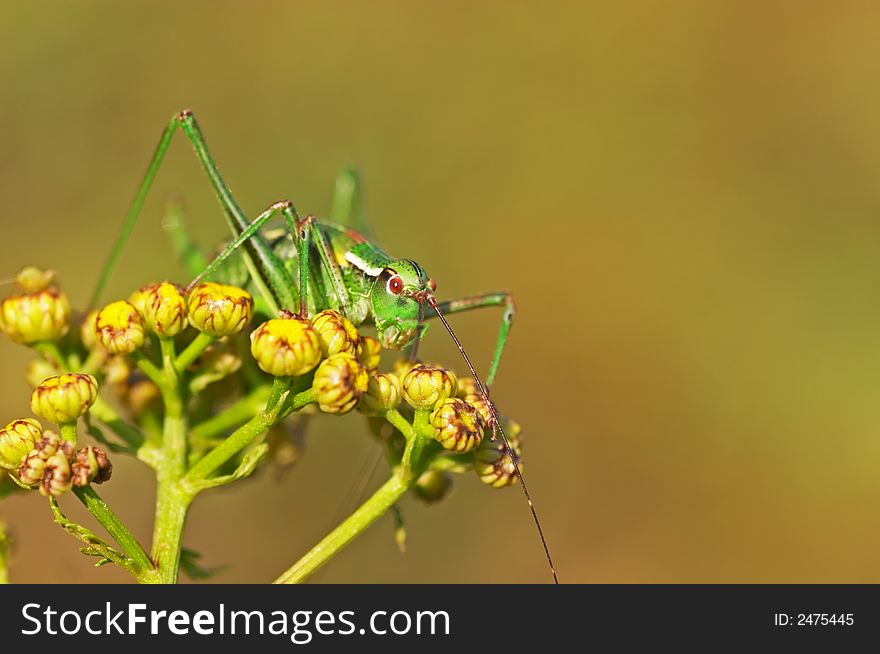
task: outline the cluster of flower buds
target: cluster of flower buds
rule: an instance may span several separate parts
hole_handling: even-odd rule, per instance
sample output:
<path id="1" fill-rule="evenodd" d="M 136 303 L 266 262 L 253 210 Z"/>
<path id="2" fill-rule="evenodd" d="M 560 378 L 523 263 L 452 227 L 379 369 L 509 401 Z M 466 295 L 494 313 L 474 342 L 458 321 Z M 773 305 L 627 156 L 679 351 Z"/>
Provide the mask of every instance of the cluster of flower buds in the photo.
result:
<path id="1" fill-rule="evenodd" d="M 343 414 L 352 410 L 366 393 L 369 385 L 369 366 L 378 366 L 378 343 L 373 343 L 360 336 L 353 324 L 338 312 L 327 309 L 309 320 L 284 311 L 281 317 L 266 321 L 251 332 L 251 352 L 259 367 L 265 372 L 276 377 L 297 377 L 313 372 L 312 386 L 318 406 L 324 413 Z"/>
<path id="2" fill-rule="evenodd" d="M 72 443 L 61 438 L 57 433 L 50 430 L 44 430 L 36 420 L 22 419 L 11 422 L 0 434 L 0 453 L 3 467 L 15 471 L 20 485 L 38 489 L 43 496 L 57 497 L 75 487 L 82 487 L 92 483 L 103 483 L 111 478 L 112 466 L 104 450 L 96 447 L 84 447 L 77 451 Z"/>
<path id="3" fill-rule="evenodd" d="M 66 295 L 58 287 L 53 285 L 54 273 L 45 271 L 32 267 L 22 269 L 16 278 L 20 291 L 3 299 L 0 303 L 0 330 L 13 341 L 26 345 L 59 340 L 67 333 L 70 325 L 71 307 Z"/>
<path id="4" fill-rule="evenodd" d="M 173 338 L 190 326 L 214 338 L 220 338 L 240 332 L 251 320 L 253 313 L 253 300 L 247 292 L 239 288 L 210 282 L 199 284 L 186 297 L 180 286 L 169 282 L 148 284 L 132 293 L 127 300 L 116 301 L 89 315 L 83 325 L 82 340 L 87 348 L 100 343 L 110 354 L 119 355 L 131 354 L 142 347 L 147 333 L 153 333 L 161 339 Z"/>

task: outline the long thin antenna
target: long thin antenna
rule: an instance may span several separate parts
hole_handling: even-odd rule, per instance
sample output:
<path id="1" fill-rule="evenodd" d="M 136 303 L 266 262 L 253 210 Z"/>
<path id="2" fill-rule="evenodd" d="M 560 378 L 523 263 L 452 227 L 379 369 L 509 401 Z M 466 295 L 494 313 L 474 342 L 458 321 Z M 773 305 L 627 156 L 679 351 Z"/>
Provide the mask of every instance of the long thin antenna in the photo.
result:
<path id="1" fill-rule="evenodd" d="M 496 411 L 480 378 L 477 374 L 467 354 L 446 318 L 440 310 L 436 300 L 432 294 L 424 292 L 423 297 L 434 310 L 454 341 L 478 387 L 482 397 L 489 409 L 492 419 L 492 438 L 494 442 L 496 432 L 500 434 L 506 449 L 511 458 L 515 471 L 528 503 L 533 519 L 542 543 L 546 557 L 549 566 L 555 583 L 559 582 L 552 559 L 537 513 L 519 466 L 516 454 L 511 447 L 508 439 L 498 418 Z"/>

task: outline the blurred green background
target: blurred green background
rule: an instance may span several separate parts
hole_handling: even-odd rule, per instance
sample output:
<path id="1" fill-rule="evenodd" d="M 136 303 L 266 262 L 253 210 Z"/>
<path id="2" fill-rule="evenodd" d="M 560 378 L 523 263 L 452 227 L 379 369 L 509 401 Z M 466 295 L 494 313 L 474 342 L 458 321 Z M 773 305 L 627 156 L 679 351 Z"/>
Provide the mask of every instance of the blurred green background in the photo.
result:
<path id="1" fill-rule="evenodd" d="M 361 168 L 378 241 L 393 254 L 419 260 L 438 282 L 440 297 L 506 288 L 516 295 L 519 313 L 493 397 L 525 427 L 527 474 L 563 582 L 880 582 L 880 335 L 880 185 L 880 10 L 876 5 L 775 2 L 610 3 L 350 2 L 14 2 L 0 1 L 0 204 L 3 277 L 30 263 L 54 267 L 75 303 L 84 303 L 164 124 L 177 109 L 193 107 L 235 196 L 251 216 L 277 199 L 292 198 L 303 212 L 327 212 L 334 173 L 351 161 Z M 317 421 L 302 462 L 281 482 L 268 475 L 198 499 L 185 538 L 227 582 L 270 581 L 330 529 L 371 445 L 359 416 Z M 407 500 L 408 552 L 396 552 L 391 518 L 383 519 L 314 578 L 324 582 L 546 582 L 550 578 L 520 490 L 493 491 L 468 475 L 438 507 Z M 176 141 L 108 296 L 121 297 L 148 280 L 185 277 L 159 224 L 164 204 L 175 193 L 185 197 L 193 231 L 207 245 L 226 237 L 222 215 L 186 142 Z M 15 529 L 14 581 L 126 581 L 126 575 L 109 567 L 94 572 L 69 536 L 52 524 L 44 499 L 30 493 L 0 503 L 0 517 Z M 101 491 L 144 541 L 150 534 L 154 484 L 144 466 L 116 455 L 114 480 Z M 1 344 L 0 417 L 27 415 L 28 390 L 22 373 L 30 352 L 4 340 Z M 457 332 L 485 371 L 500 315 L 490 311 L 454 317 Z M 460 365 L 447 339 L 436 327 L 430 331 L 425 355 Z"/>

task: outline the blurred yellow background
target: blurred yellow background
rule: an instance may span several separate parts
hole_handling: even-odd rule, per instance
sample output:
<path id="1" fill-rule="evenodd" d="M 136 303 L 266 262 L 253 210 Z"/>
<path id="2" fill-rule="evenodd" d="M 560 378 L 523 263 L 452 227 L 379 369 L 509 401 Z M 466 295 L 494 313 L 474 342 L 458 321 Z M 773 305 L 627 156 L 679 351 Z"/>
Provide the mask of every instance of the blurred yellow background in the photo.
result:
<path id="1" fill-rule="evenodd" d="M 164 124 L 177 109 L 193 107 L 231 188 L 250 216 L 278 199 L 292 198 L 302 212 L 326 213 L 335 172 L 351 161 L 360 167 L 378 240 L 390 253 L 419 261 L 438 282 L 441 298 L 505 288 L 516 294 L 519 312 L 493 398 L 525 427 L 527 476 L 563 582 L 880 582 L 880 309 L 875 295 L 880 289 L 880 9 L 866 4 L 645 2 L 586 7 L 586 3 L 356 2 L 5 2 L 0 3 L 0 207 L 4 278 L 29 263 L 55 268 L 75 304 L 84 304 Z M 226 582 L 271 581 L 329 530 L 372 445 L 359 415 L 316 421 L 304 460 L 280 483 L 269 475 L 199 497 L 184 538 Z M 315 577 L 320 582 L 546 582 L 550 578 L 523 496 L 517 488 L 494 492 L 471 475 L 457 479 L 454 494 L 436 507 L 407 500 L 408 552 L 398 554 L 387 515 Z M 207 245 L 227 236 L 222 215 L 187 143 L 175 142 L 107 297 L 121 297 L 148 280 L 185 277 L 159 224 L 164 204 L 175 193 L 185 198 L 193 231 Z M 0 518 L 14 527 L 13 581 L 126 582 L 119 569 L 92 570 L 72 539 L 52 524 L 46 502 L 34 492 L 0 502 Z M 145 542 L 150 535 L 154 483 L 143 465 L 116 455 L 114 479 L 100 491 Z M 27 415 L 26 348 L 1 342 L 0 419 Z M 501 312 L 485 311 L 453 318 L 458 334 L 485 371 Z M 461 367 L 447 337 L 434 326 L 424 354 Z M 66 498 L 65 509 L 86 521 L 76 502 Z"/>

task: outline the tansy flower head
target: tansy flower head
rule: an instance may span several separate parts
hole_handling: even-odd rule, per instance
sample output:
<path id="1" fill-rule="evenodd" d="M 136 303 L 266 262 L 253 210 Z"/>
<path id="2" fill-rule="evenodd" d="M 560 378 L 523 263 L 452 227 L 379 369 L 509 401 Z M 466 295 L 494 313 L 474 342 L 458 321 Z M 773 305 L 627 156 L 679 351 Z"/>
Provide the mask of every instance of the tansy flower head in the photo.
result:
<path id="1" fill-rule="evenodd" d="M 187 304 L 178 286 L 169 282 L 146 285 L 131 295 L 129 301 L 138 311 L 143 318 L 147 328 L 161 337 L 166 338 L 173 337 L 185 329 L 187 325 Z"/>
<path id="2" fill-rule="evenodd" d="M 31 410 L 40 417 L 58 424 L 74 421 L 86 412 L 96 400 L 98 392 L 97 380 L 91 375 L 71 373 L 65 373 L 61 375 L 48 378 L 33 390 L 31 401 Z"/>
<path id="3" fill-rule="evenodd" d="M 212 282 L 203 282 L 194 288 L 190 293 L 187 300 L 189 321 L 196 329 L 216 338 L 227 336 L 240 332 L 251 320 L 253 313 L 253 300 L 250 294 L 244 290 L 233 286 L 219 284 Z"/>
<path id="4" fill-rule="evenodd" d="M 277 377 L 302 375 L 314 369 L 321 360 L 322 353 L 319 335 L 312 325 L 306 320 L 295 317 L 284 317 L 266 321 L 251 333 L 251 351 L 260 368 L 265 372 Z"/>
<path id="5" fill-rule="evenodd" d="M 130 303 L 126 301 L 118 301 L 110 304 L 100 310 L 95 319 L 95 327 L 98 341 L 112 354 L 130 354 L 143 346 L 145 334 L 143 320 L 136 308 Z"/>

